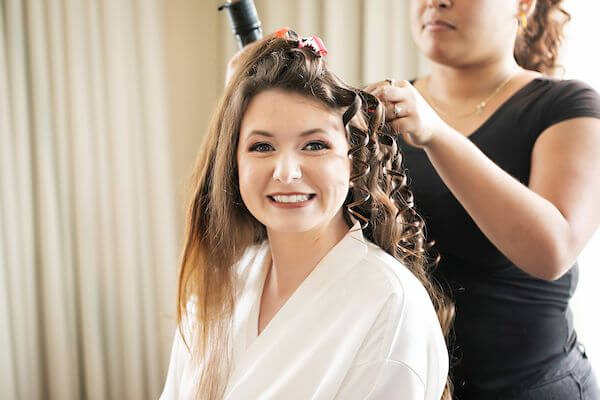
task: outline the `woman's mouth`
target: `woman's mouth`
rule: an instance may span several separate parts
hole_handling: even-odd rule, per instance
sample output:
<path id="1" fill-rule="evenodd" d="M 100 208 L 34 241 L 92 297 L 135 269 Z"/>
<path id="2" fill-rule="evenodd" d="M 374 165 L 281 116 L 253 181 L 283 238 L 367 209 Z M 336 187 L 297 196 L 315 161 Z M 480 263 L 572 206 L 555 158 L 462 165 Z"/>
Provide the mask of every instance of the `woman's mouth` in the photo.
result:
<path id="1" fill-rule="evenodd" d="M 317 195 L 313 193 L 307 194 L 294 194 L 281 194 L 269 195 L 267 196 L 272 204 L 277 207 L 284 208 L 295 208 L 302 207 L 308 204 Z"/>
<path id="2" fill-rule="evenodd" d="M 453 30 L 457 29 L 454 26 L 447 22 L 442 20 L 431 20 L 424 24 L 423 27 L 424 30 L 432 32 L 443 31 Z"/>

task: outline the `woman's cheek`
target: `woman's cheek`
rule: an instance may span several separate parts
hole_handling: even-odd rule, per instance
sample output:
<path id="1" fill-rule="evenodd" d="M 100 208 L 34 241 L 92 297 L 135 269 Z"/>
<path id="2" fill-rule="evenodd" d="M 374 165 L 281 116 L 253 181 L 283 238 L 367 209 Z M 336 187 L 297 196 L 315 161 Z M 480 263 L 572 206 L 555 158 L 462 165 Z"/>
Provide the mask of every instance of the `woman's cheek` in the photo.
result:
<path id="1" fill-rule="evenodd" d="M 345 197 L 349 188 L 350 170 L 350 161 L 345 157 L 340 156 L 336 158 L 335 162 L 331 162 L 324 166 L 320 169 L 324 174 L 321 179 L 322 182 L 328 182 L 331 189 L 335 191 L 335 197 Z"/>
<path id="2" fill-rule="evenodd" d="M 242 159 L 238 165 L 239 186 L 242 199 L 247 206 L 249 206 L 248 202 L 252 202 L 254 195 L 254 191 L 259 191 L 258 179 L 259 181 L 259 176 L 253 163 L 247 161 Z"/>

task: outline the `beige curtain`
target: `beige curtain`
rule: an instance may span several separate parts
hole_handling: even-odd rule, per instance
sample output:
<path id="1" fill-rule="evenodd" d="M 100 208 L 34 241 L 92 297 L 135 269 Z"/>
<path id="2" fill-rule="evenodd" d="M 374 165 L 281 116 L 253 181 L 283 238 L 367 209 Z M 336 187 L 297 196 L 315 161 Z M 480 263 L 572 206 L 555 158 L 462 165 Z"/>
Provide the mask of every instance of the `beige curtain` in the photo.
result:
<path id="1" fill-rule="evenodd" d="M 292 1 L 270 0 L 254 0 L 266 34 L 288 25 L 302 35 L 318 35 L 322 37 L 329 51 L 328 61 L 333 70 L 351 84 L 359 86 L 374 81 L 384 79 L 389 76 L 398 79 L 413 79 L 425 66 L 412 41 L 408 21 L 408 1 L 388 0 L 312 0 Z M 232 34 L 224 14 L 221 18 L 221 35 L 226 41 L 225 59 L 235 50 Z"/>
<path id="2" fill-rule="evenodd" d="M 165 103 L 160 7 L 156 0 L 36 1 L 2 0 L 0 10 L 0 399 L 156 399 L 162 385 L 172 332 L 177 256 L 175 213 Z"/>

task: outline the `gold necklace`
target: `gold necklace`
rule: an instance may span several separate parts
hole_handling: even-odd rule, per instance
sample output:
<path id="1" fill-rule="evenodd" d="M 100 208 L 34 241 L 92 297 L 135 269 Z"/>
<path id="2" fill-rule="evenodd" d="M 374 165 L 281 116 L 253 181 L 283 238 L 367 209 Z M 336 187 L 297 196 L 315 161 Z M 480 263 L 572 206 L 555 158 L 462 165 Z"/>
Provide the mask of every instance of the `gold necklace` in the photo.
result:
<path id="1" fill-rule="evenodd" d="M 510 74 L 494 89 L 494 91 L 483 100 L 476 105 L 474 110 L 466 114 L 452 116 L 450 117 L 457 118 L 464 118 L 469 117 L 473 115 L 481 116 L 483 114 L 484 110 L 488 103 L 495 95 L 499 93 L 502 88 L 511 80 L 514 75 Z M 446 111 L 441 110 L 437 102 L 431 97 L 429 88 L 430 84 L 430 76 L 427 79 L 427 99 L 436 112 L 441 115 L 445 117 L 451 116 Z"/>

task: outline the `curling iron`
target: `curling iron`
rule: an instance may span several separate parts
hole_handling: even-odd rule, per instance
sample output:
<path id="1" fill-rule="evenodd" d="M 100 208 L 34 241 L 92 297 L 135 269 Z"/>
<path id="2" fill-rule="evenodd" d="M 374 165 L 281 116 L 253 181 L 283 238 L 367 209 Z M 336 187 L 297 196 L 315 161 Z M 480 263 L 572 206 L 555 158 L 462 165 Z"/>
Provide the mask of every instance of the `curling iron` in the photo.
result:
<path id="1" fill-rule="evenodd" d="M 250 43 L 258 40 L 262 38 L 262 29 L 260 19 L 259 21 L 255 5 L 253 0 L 235 0 L 233 1 L 227 2 L 218 7 L 218 11 L 226 10 L 228 13 L 231 26 L 239 47 L 240 49 Z"/>

